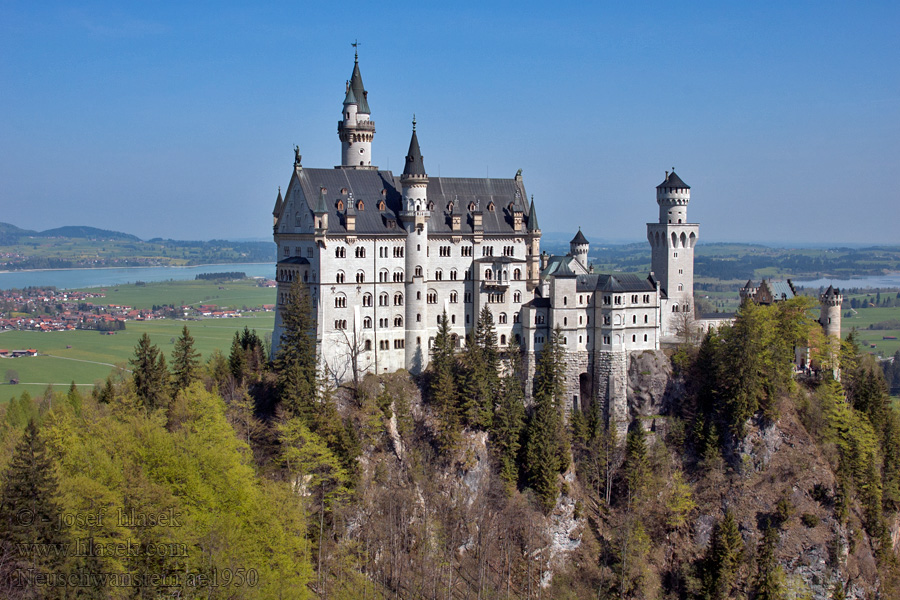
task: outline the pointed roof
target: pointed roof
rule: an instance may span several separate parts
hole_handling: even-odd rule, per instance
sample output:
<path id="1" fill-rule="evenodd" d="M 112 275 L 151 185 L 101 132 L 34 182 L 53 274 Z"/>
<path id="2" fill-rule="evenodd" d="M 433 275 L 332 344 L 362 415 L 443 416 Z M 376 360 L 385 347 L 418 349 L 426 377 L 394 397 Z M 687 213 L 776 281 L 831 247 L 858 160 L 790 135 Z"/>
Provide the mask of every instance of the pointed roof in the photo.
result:
<path id="1" fill-rule="evenodd" d="M 358 63 L 358 58 L 355 58 L 353 71 L 351 76 L 350 85 L 350 89 L 355 97 L 359 113 L 371 114 L 367 100 L 367 93 L 365 90 L 362 80 Z"/>
<path id="2" fill-rule="evenodd" d="M 675 172 L 674 169 L 670 172 L 672 173 L 667 172 L 666 178 L 662 183 L 657 186 L 657 189 L 662 188 L 677 188 L 690 189 L 690 186 L 685 183 Z"/>
<path id="3" fill-rule="evenodd" d="M 316 214 L 327 213 L 328 211 L 325 195 L 325 188 L 320 186 L 320 192 L 318 200 L 314 211 Z"/>
<path id="4" fill-rule="evenodd" d="M 540 229 L 538 223 L 538 221 L 533 197 L 532 195 L 531 203 L 529 211 L 527 231 L 536 231 Z"/>
<path id="5" fill-rule="evenodd" d="M 273 216 L 278 216 L 281 212 L 282 207 L 283 203 L 283 199 L 280 187 L 279 187 L 275 205 L 273 211 Z"/>
<path id="6" fill-rule="evenodd" d="M 405 176 L 426 176 L 424 165 L 423 157 L 421 153 L 415 127 L 415 119 L 413 122 L 413 129 L 409 149 L 406 158 L 405 166 L 402 175 Z"/>
<path id="7" fill-rule="evenodd" d="M 585 245 L 589 244 L 588 240 L 585 238 L 579 226 L 578 231 L 576 235 L 570 242 L 570 244 L 575 245 Z"/>
<path id="8" fill-rule="evenodd" d="M 576 277 L 576 274 L 572 270 L 569 265 L 568 261 L 564 260 L 560 262 L 558 267 L 553 274 L 553 276 L 558 277 Z"/>
<path id="9" fill-rule="evenodd" d="M 358 104 L 357 99 L 352 87 L 348 85 L 347 89 L 347 93 L 344 100 L 343 104 L 344 106 L 352 104 Z"/>
<path id="10" fill-rule="evenodd" d="M 828 298 L 839 296 L 840 294 L 839 288 L 835 288 L 830 284 L 829 287 L 824 291 L 823 297 Z"/>

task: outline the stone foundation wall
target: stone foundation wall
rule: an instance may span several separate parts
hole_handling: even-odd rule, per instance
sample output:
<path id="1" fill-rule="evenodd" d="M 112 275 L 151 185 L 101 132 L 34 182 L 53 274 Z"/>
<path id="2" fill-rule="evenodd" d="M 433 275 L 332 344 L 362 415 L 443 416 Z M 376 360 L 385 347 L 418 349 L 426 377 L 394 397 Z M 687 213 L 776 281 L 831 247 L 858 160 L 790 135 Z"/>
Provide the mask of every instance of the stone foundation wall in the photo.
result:
<path id="1" fill-rule="evenodd" d="M 627 371 L 628 355 L 624 352 L 595 352 L 593 368 L 594 396 L 604 409 L 604 415 L 609 426 L 614 426 L 620 439 L 624 439 L 630 421 L 627 400 Z"/>

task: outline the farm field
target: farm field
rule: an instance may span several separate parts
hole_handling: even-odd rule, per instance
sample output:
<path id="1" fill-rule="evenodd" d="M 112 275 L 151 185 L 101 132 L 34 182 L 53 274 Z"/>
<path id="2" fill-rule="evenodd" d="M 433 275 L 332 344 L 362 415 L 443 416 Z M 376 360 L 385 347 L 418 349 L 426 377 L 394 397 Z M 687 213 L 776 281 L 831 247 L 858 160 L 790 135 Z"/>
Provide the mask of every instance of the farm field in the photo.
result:
<path id="1" fill-rule="evenodd" d="M 214 304 L 222 308 L 258 307 L 267 304 L 275 304 L 276 292 L 274 288 L 258 287 L 254 279 L 245 279 L 218 283 L 204 280 L 155 282 L 141 285 L 131 284 L 102 288 L 106 297 L 95 300 L 95 304 L 113 304 L 130 306 L 136 308 L 150 308 L 155 305 L 172 304 L 176 306 L 187 305 Z M 96 292 L 99 288 L 83 288 L 83 291 Z M 211 266 L 209 272 L 215 272 L 215 266 Z"/>
<path id="2" fill-rule="evenodd" d="M 846 313 L 853 312 L 846 308 L 843 309 L 842 328 L 842 333 L 845 337 L 854 326 L 857 330 L 858 338 L 869 346 L 868 351 L 886 358 L 893 355 L 900 347 L 900 328 L 872 330 L 867 329 L 869 325 L 885 321 L 900 320 L 900 307 L 878 307 L 857 309 L 854 315 L 848 317 Z M 886 336 L 899 338 L 892 340 L 882 340 Z"/>
<path id="3" fill-rule="evenodd" d="M 49 384 L 67 387 L 72 381 L 81 386 L 90 386 L 106 377 L 115 366 L 128 367 L 127 363 L 141 335 L 146 332 L 169 360 L 176 339 L 184 325 L 188 327 L 204 362 L 216 348 L 228 355 L 235 331 L 248 327 L 256 330 L 265 340 L 274 327 L 274 312 L 261 312 L 250 316 L 228 319 L 205 319 L 194 321 L 164 319 L 149 321 L 128 321 L 126 329 L 110 336 L 93 331 L 32 332 L 28 331 L 0 331 L 0 347 L 10 349 L 35 348 L 40 356 L 0 359 L 0 376 L 12 369 L 18 373 L 20 385 L 10 385 L 5 380 L 0 388 L 0 401 L 8 401 L 10 396 L 20 394 L 25 388 L 32 394 L 43 391 Z"/>

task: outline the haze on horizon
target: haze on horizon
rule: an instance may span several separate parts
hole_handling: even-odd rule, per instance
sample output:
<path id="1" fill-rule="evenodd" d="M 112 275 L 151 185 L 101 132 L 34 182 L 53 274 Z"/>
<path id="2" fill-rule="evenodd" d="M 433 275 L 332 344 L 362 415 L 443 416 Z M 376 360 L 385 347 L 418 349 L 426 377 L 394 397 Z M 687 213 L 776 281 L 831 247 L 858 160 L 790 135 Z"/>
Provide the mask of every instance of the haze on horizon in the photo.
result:
<path id="1" fill-rule="evenodd" d="M 897 243 L 900 189 L 893 180 L 900 160 L 900 37 L 895 32 L 900 6 L 892 1 L 858 5 L 843 3 L 651 3 L 456 3 L 440 6 L 396 2 L 389 9 L 359 2 L 317 6 L 288 2 L 155 3 L 144 7 L 93 1 L 78 7 L 55 1 L 0 3 L 0 153 L 0 220 L 37 231 L 65 225 L 88 225 L 131 233 L 145 239 L 270 238 L 272 206 L 279 186 L 287 186 L 296 143 L 307 167 L 329 167 L 341 161 L 336 126 L 353 61 L 352 40 L 359 38 L 360 65 L 377 131 L 373 144 L 374 164 L 399 172 L 407 149 L 413 112 L 428 172 L 434 175 L 512 177 L 520 167 L 545 231 L 583 231 L 592 240 L 641 240 L 656 212 L 654 188 L 672 166 L 693 189 L 689 218 L 701 224 L 701 241 L 814 244 Z"/>

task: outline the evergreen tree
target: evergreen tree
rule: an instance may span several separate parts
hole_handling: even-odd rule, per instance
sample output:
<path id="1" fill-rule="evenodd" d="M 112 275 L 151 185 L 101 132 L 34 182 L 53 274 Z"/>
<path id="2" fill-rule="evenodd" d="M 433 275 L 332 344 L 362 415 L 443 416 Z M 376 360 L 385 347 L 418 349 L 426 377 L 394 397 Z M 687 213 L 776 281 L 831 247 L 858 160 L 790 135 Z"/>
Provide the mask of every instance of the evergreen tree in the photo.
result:
<path id="1" fill-rule="evenodd" d="M 156 345 L 152 345 L 148 333 L 143 333 L 135 349 L 134 357 L 129 361 L 133 368 L 132 376 L 135 392 L 146 409 L 152 410 L 166 406 L 168 401 L 169 375 L 164 356 Z"/>
<path id="2" fill-rule="evenodd" d="M 52 550 L 44 553 L 43 549 L 57 547 L 66 540 L 59 528 L 61 509 L 58 500 L 58 486 L 53 463 L 36 423 L 32 418 L 26 427 L 23 438 L 19 442 L 11 459 L 5 475 L 5 481 L 0 498 L 0 539 L 7 548 L 12 544 L 39 544 L 32 547 L 31 551 L 19 556 L 20 566 L 36 569 L 49 570 L 60 565 L 65 557 L 56 555 Z"/>
<path id="3" fill-rule="evenodd" d="M 464 371 L 461 378 L 461 387 L 460 409 L 467 425 L 475 427 L 490 428 L 497 396 L 500 389 L 500 379 L 499 375 L 500 357 L 497 345 L 497 337 L 492 312 L 486 304 L 479 315 L 474 336 L 468 339 L 463 358 Z"/>
<path id="4" fill-rule="evenodd" d="M 740 562 L 743 548 L 742 539 L 732 512 L 728 509 L 722 520 L 716 524 L 703 566 L 703 575 L 702 579 L 704 598 L 721 600 L 729 597 Z"/>
<path id="5" fill-rule="evenodd" d="M 230 372 L 232 376 L 238 383 L 242 382 L 246 368 L 246 361 L 245 356 L 241 342 L 241 338 L 240 333 L 236 331 L 233 338 L 230 351 L 228 363 Z"/>
<path id="6" fill-rule="evenodd" d="M 432 349 L 432 355 L 430 365 L 429 392 L 430 400 L 436 410 L 439 422 L 437 436 L 438 443 L 442 451 L 448 452 L 453 448 L 459 438 L 460 418 L 457 405 L 458 397 L 456 382 L 457 364 L 446 311 L 441 316 L 438 329 Z"/>
<path id="7" fill-rule="evenodd" d="M 184 325 L 181 334 L 175 343 L 172 358 L 173 381 L 175 393 L 186 388 L 195 380 L 199 377 L 199 359 L 200 353 L 194 349 L 194 340 L 189 331 L 188 327 Z"/>
<path id="8" fill-rule="evenodd" d="M 290 289 L 285 307 L 282 313 L 282 333 L 275 360 L 279 398 L 284 408 L 294 414 L 303 418 L 309 423 L 316 395 L 317 361 L 315 338 L 315 326 L 307 287 L 299 280 L 295 280 Z"/>
<path id="9" fill-rule="evenodd" d="M 642 424 L 638 421 L 633 424 L 626 437 L 626 443 L 624 469 L 625 480 L 627 488 L 629 505 L 633 501 L 641 499 L 642 494 L 649 482 L 650 469 L 646 443 L 646 436 Z"/>
<path id="10" fill-rule="evenodd" d="M 521 371 L 522 367 L 521 350 L 517 347 L 512 347 L 509 352 L 507 370 L 502 380 L 500 397 L 498 405 L 492 421 L 491 434 L 499 465 L 500 476 L 507 484 L 510 490 L 515 488 L 518 478 L 517 459 L 520 447 L 525 415 L 524 406 L 524 391 Z"/>
<path id="11" fill-rule="evenodd" d="M 81 396 L 78 391 L 74 379 L 70 385 L 69 389 L 66 396 L 66 401 L 76 414 L 80 414 L 82 402 Z"/>
<path id="12" fill-rule="evenodd" d="M 563 425 L 561 398 L 563 391 L 563 353 L 560 330 L 557 328 L 541 352 L 536 368 L 534 394 L 534 407 L 527 428 L 524 466 L 528 483 L 536 492 L 544 509 L 549 510 L 554 504 L 558 492 L 557 475 L 568 467 L 570 461 L 569 448 Z"/>
<path id="13" fill-rule="evenodd" d="M 775 550 L 778 543 L 779 535 L 778 529 L 774 527 L 768 527 L 765 532 L 763 538 L 760 542 L 757 560 L 758 569 L 756 586 L 757 590 L 756 600 L 784 600 L 786 596 L 786 586 L 784 570 L 777 560 L 775 554 Z"/>

